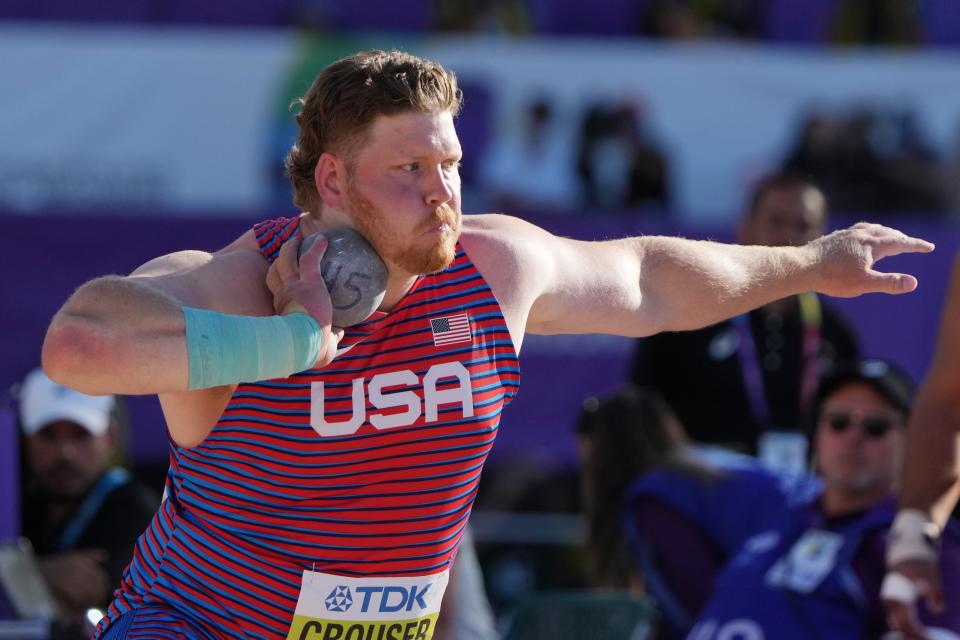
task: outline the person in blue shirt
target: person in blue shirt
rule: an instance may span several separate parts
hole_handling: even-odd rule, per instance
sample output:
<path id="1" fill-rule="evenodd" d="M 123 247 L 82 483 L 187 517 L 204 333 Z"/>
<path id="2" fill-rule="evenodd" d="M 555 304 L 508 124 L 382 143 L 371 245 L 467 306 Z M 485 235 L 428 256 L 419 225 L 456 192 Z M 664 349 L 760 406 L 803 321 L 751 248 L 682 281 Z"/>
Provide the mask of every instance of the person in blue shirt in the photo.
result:
<path id="1" fill-rule="evenodd" d="M 839 367 L 825 377 L 816 395 L 812 448 L 821 488 L 801 477 L 770 472 L 743 459 L 727 462 L 700 458 L 716 474 L 707 479 L 665 468 L 646 475 L 632 487 L 624 520 L 644 582 L 660 604 L 672 634 L 694 640 L 786 638 L 878 638 L 888 630 L 880 595 L 889 527 L 895 515 L 895 494 L 914 383 L 891 363 L 866 361 Z M 944 585 L 947 601 L 960 598 L 960 532 L 950 524 L 942 537 L 941 570 L 949 583 Z M 934 638 L 960 637 L 960 611 L 948 609 L 939 613 L 922 610 L 919 616 Z"/>

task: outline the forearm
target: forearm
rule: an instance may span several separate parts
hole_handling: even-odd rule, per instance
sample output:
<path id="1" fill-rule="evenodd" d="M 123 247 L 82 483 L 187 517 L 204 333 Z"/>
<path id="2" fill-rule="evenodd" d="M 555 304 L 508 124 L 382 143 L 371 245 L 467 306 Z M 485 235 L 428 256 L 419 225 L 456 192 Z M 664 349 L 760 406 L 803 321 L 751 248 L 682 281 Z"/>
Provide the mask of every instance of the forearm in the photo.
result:
<path id="1" fill-rule="evenodd" d="M 960 445 L 960 257 L 955 262 L 947 296 L 944 305 L 932 364 L 915 401 L 908 431 L 900 496 L 901 508 L 920 510 L 930 514 L 941 527 L 960 496 L 960 455 L 957 450 Z"/>
<path id="2" fill-rule="evenodd" d="M 920 392 L 908 431 L 900 493 L 900 507 L 904 509 L 916 509 L 930 514 L 935 522 L 942 528 L 960 496 L 960 457 L 957 450 L 960 445 L 960 404 L 955 393 L 948 393 L 928 382 Z"/>
<path id="3" fill-rule="evenodd" d="M 778 299 L 817 288 L 815 256 L 807 248 L 743 246 L 663 237 L 635 238 L 642 263 L 640 288 L 644 293 L 643 304 L 657 330 L 685 330 L 699 328 L 740 314 Z"/>
<path id="4" fill-rule="evenodd" d="M 92 394 L 114 393 L 139 394 L 186 390 L 188 382 L 188 364 L 182 303 L 166 292 L 150 284 L 147 279 L 110 276 L 88 282 L 75 292 L 54 318 L 47 332 L 43 348 L 43 366 L 52 378 L 75 389 Z"/>
<path id="5" fill-rule="evenodd" d="M 86 284 L 76 292 L 52 321 L 43 349 L 43 364 L 51 378 L 89 394 L 149 394 L 199 390 L 286 376 L 313 366 L 323 357 L 323 365 L 330 360 L 336 347 L 325 336 L 316 319 L 292 306 L 285 315 L 273 315 L 272 303 L 232 305 L 246 311 L 262 310 L 263 315 L 222 313 L 225 304 L 203 291 L 203 283 L 187 286 L 183 278 L 133 277 L 105 277 Z M 232 297 L 219 279 L 212 284 L 221 297 Z"/>

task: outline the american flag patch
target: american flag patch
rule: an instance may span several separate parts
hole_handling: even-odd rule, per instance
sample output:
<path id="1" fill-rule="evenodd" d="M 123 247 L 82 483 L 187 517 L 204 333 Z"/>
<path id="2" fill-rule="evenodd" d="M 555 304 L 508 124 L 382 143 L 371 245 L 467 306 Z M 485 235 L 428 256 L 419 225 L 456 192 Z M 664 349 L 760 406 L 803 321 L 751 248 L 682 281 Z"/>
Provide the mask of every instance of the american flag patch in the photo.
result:
<path id="1" fill-rule="evenodd" d="M 469 342 L 472 340 L 472 336 L 469 317 L 465 312 L 461 314 L 431 319 L 430 322 L 433 338 L 433 342 L 435 346 L 441 346 L 454 343 Z"/>

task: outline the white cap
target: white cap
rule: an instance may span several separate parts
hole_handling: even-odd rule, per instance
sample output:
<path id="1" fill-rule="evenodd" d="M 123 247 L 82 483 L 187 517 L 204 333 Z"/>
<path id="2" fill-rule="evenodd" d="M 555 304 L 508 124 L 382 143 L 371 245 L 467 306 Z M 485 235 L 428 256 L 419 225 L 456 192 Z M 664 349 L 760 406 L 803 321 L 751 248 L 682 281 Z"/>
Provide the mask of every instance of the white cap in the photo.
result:
<path id="1" fill-rule="evenodd" d="M 21 428 L 26 435 L 33 436 L 46 426 L 57 421 L 68 421 L 78 424 L 94 435 L 102 435 L 107 431 L 115 401 L 113 396 L 92 396 L 84 394 L 50 380 L 42 370 L 38 368 L 29 373 L 22 383 L 20 397 Z"/>

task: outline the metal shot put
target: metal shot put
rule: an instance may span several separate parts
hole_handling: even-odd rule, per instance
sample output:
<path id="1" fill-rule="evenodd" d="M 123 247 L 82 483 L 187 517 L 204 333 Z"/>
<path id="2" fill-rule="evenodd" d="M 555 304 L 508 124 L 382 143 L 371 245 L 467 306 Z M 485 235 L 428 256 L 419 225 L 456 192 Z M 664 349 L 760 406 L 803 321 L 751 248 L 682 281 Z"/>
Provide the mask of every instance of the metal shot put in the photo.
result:
<path id="1" fill-rule="evenodd" d="M 319 262 L 318 268 L 330 295 L 333 308 L 333 326 L 348 327 L 359 323 L 366 319 L 378 308 L 385 294 L 388 274 L 382 259 L 364 237 L 350 227 L 320 231 L 328 239 L 328 245 Z M 307 252 L 316 239 L 316 234 L 304 239 L 298 250 L 298 260 Z M 310 265 L 301 265 L 302 269 Z"/>

